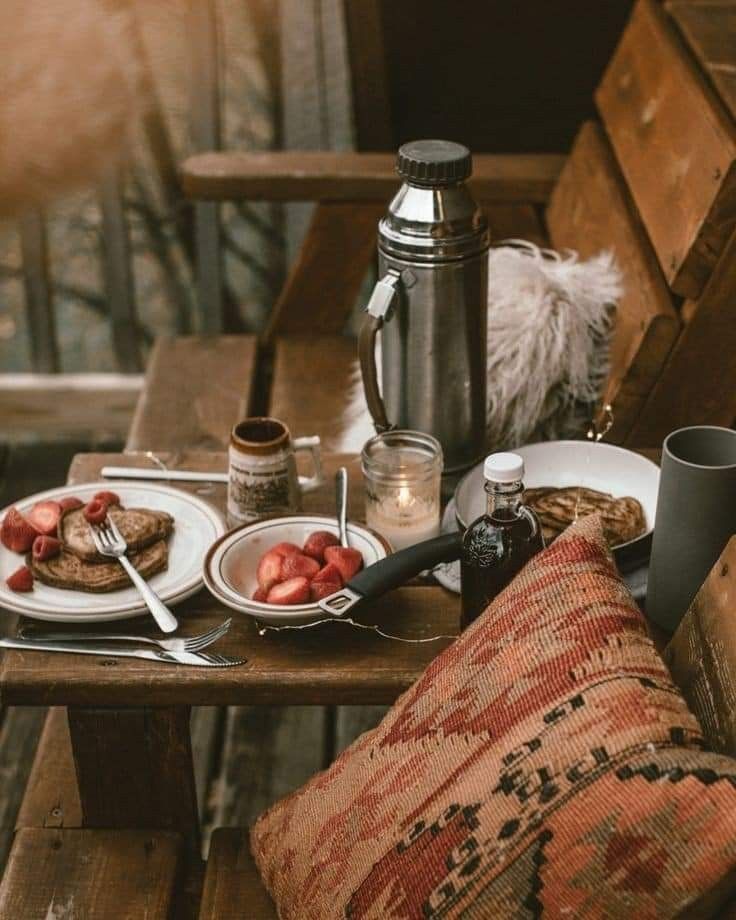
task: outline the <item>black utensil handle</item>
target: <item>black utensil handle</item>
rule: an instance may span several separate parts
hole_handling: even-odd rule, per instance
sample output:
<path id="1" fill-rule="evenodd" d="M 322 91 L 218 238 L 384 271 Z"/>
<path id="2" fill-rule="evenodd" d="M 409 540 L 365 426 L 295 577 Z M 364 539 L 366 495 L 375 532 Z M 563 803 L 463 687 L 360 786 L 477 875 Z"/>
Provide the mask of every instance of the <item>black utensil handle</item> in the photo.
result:
<path id="1" fill-rule="evenodd" d="M 460 558 L 462 542 L 462 533 L 454 532 L 420 543 L 391 555 L 380 561 L 369 566 L 354 576 L 346 586 L 366 598 L 375 598 L 403 584 L 424 570 L 431 568 L 439 563 L 453 561 Z"/>

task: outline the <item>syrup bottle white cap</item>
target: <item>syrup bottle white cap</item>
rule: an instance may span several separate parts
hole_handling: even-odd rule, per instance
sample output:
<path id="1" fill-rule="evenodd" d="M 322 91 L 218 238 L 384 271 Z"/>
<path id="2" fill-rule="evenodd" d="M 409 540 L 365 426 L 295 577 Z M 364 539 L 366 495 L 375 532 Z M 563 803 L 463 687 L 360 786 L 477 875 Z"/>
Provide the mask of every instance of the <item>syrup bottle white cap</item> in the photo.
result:
<path id="1" fill-rule="evenodd" d="M 489 455 L 486 459 L 484 465 L 484 476 L 487 481 L 509 484 L 524 479 L 524 462 L 522 457 L 517 454 L 509 452 L 500 452 Z"/>

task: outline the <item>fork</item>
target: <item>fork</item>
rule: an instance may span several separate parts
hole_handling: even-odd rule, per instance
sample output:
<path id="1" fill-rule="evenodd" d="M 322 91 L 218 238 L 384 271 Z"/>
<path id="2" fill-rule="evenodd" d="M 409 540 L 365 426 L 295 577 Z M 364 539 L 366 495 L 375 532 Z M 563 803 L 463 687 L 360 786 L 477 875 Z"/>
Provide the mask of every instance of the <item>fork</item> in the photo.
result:
<path id="1" fill-rule="evenodd" d="M 248 663 L 246 658 L 229 658 L 223 655 L 200 652 L 178 651 L 168 651 L 161 649 L 127 649 L 106 645 L 83 644 L 75 645 L 69 642 L 50 642 L 27 639 L 0 638 L 0 648 L 35 651 L 58 652 L 72 654 L 96 655 L 114 658 L 135 658 L 163 662 L 206 667 L 232 667 Z"/>
<path id="2" fill-rule="evenodd" d="M 113 520 L 108 516 L 98 525 L 89 524 L 90 529 L 97 551 L 102 555 L 116 558 L 124 568 L 134 585 L 138 590 L 161 630 L 166 633 L 174 632 L 178 626 L 178 621 L 134 567 L 126 555 L 127 549 L 127 544 L 117 528 Z"/>
<path id="3" fill-rule="evenodd" d="M 151 637 L 116 634 L 61 632 L 44 633 L 38 632 L 26 633 L 19 631 L 18 638 L 46 642 L 93 642 L 97 641 L 106 642 L 129 642 L 139 644 L 153 645 L 164 650 L 174 652 L 197 652 L 209 646 L 227 633 L 232 622 L 230 618 L 221 624 L 197 636 L 182 638 L 156 639 Z"/>

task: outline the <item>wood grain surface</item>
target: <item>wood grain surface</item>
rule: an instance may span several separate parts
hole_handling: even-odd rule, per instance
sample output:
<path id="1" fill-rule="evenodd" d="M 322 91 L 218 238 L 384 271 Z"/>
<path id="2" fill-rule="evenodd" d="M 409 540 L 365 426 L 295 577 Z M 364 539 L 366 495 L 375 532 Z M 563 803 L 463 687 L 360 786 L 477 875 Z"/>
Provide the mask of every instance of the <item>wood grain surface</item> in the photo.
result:
<path id="1" fill-rule="evenodd" d="M 676 22 L 702 69 L 711 79 L 732 118 L 736 120 L 736 41 L 736 4 L 731 0 L 669 0 L 664 6 Z"/>
<path id="2" fill-rule="evenodd" d="M 596 123 L 588 122 L 582 127 L 553 194 L 547 212 L 547 221 L 552 244 L 557 249 L 571 248 L 587 259 L 607 250 L 612 253 L 622 274 L 623 293 L 618 303 L 611 346 L 610 372 L 602 402 L 612 404 L 614 423 L 608 439 L 616 444 L 625 441 L 658 377 L 677 335 L 680 323 L 655 255 L 602 129 Z"/>
<path id="3" fill-rule="evenodd" d="M 277 339 L 275 344 L 274 377 L 271 394 L 270 410 L 273 415 L 286 421 L 294 435 L 320 435 L 326 452 L 359 452 L 366 440 L 375 434 L 365 403 L 357 360 L 356 344 L 353 340 L 337 336 L 314 336 L 291 336 Z"/>
<path id="4" fill-rule="evenodd" d="M 736 612 L 736 535 L 730 541 L 704 582 L 666 649 L 664 655 L 673 677 L 700 722 L 709 745 L 719 751 L 736 757 Z"/>
<path id="5" fill-rule="evenodd" d="M 78 828 L 82 826 L 82 814 L 71 747 L 66 707 L 53 707 L 48 712 L 30 773 L 22 805 L 18 814 L 17 827 Z"/>
<path id="6" fill-rule="evenodd" d="M 396 154 L 317 151 L 281 151 L 277 152 L 250 152 L 204 153 L 188 157 L 181 165 L 182 184 L 189 198 L 206 200 L 333 201 L 388 201 L 398 189 L 399 181 L 395 171 Z M 473 158 L 473 175 L 469 184 L 477 200 L 484 201 L 544 203 L 549 197 L 564 160 L 560 154 L 476 154 Z"/>
<path id="7" fill-rule="evenodd" d="M 146 828 L 172 830 L 180 832 L 192 852 L 199 845 L 199 827 L 189 727 L 189 708 L 184 704 L 173 707 L 147 706 L 137 699 L 138 708 L 112 709 L 89 698 L 81 707 L 68 707 L 69 729 L 80 800 L 83 826 L 90 828 Z"/>
<path id="8" fill-rule="evenodd" d="M 298 333 L 336 334 L 342 331 L 354 306 L 369 266 L 375 256 L 377 225 L 385 210 L 385 202 L 332 201 L 319 204 L 314 211 L 304 240 L 278 299 L 271 313 L 265 336 L 268 341 L 275 335 Z"/>
<path id="9" fill-rule="evenodd" d="M 44 721 L 45 713 L 44 709 L 20 707 L 10 709 L 4 713 L 0 732 L 0 868 L 5 864 L 12 841 L 19 807 L 23 799 L 30 766 Z"/>
<path id="10" fill-rule="evenodd" d="M 50 920 L 56 918 L 135 920 L 165 920 L 169 917 L 179 858 L 179 837 L 165 832 L 60 830 L 26 828 L 17 833 L 0 889 L 0 920 Z"/>
<path id="11" fill-rule="evenodd" d="M 47 441 L 77 439 L 97 444 L 105 440 L 124 443 L 143 384 L 143 375 L 106 374 L 0 374 L 0 417 L 5 428 L 17 438 L 34 439 L 40 437 Z"/>
<path id="12" fill-rule="evenodd" d="M 219 828 L 213 835 L 198 920 L 241 920 L 247 911 L 248 920 L 276 920 L 277 915 L 275 907 L 263 884 L 250 852 L 247 828 Z"/>
<path id="13" fill-rule="evenodd" d="M 252 704 L 285 705 L 391 703 L 418 678 L 428 664 L 451 640 L 415 645 L 391 641 L 342 623 L 330 623 L 294 633 L 260 636 L 252 619 L 237 616 L 227 636 L 218 642 L 218 653 L 248 659 L 244 666 L 222 669 L 186 668 L 133 659 L 102 658 L 35 652 L 11 651 L 5 656 L 0 674 L 6 701 L 10 705 L 125 706 L 244 705 Z M 440 634 L 457 635 L 459 620 L 459 597 L 438 587 L 403 587 L 364 607 L 358 619 L 406 637 L 424 638 Z M 181 615 L 181 636 L 194 635 L 220 623 L 229 612 L 203 591 L 177 609 Z M 142 618 L 135 626 L 155 636 L 155 626 Z"/>
<path id="14" fill-rule="evenodd" d="M 248 415 L 256 364 L 257 344 L 254 336 L 195 336 L 158 339 L 149 362 L 145 383 L 130 429 L 126 446 L 130 450 L 224 449 L 227 445 L 232 424 Z"/>
<path id="15" fill-rule="evenodd" d="M 682 296 L 698 297 L 736 222 L 736 127 L 677 35 L 674 27 L 657 0 L 639 0 L 629 23 L 595 96 L 606 128 L 669 285 Z"/>
<path id="16" fill-rule="evenodd" d="M 672 430 L 689 425 L 708 424 L 730 427 L 736 418 L 736 281 L 736 232 L 735 230 L 700 298 L 683 303 L 682 314 L 685 323 L 655 385 L 630 433 L 630 442 L 641 444 L 659 444 Z"/>

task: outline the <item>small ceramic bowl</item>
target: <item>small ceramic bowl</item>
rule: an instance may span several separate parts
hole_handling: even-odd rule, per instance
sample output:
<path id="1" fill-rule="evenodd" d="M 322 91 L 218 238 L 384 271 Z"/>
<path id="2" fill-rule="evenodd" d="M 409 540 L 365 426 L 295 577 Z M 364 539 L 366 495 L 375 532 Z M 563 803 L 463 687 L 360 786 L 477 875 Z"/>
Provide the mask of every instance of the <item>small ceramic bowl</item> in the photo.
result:
<path id="1" fill-rule="evenodd" d="M 317 530 L 324 530 L 338 535 L 338 528 L 334 517 L 305 514 L 296 514 L 244 525 L 224 535 L 211 546 L 205 558 L 203 575 L 206 586 L 217 599 L 233 609 L 250 615 L 266 623 L 277 625 L 298 624 L 327 616 L 316 603 L 297 605 L 274 605 L 251 600 L 258 586 L 256 575 L 258 563 L 266 552 L 280 542 L 291 542 L 302 547 L 308 535 Z M 386 557 L 392 551 L 389 543 L 381 536 L 362 525 L 348 522 L 348 535 L 350 546 L 360 551 L 366 567 Z"/>

